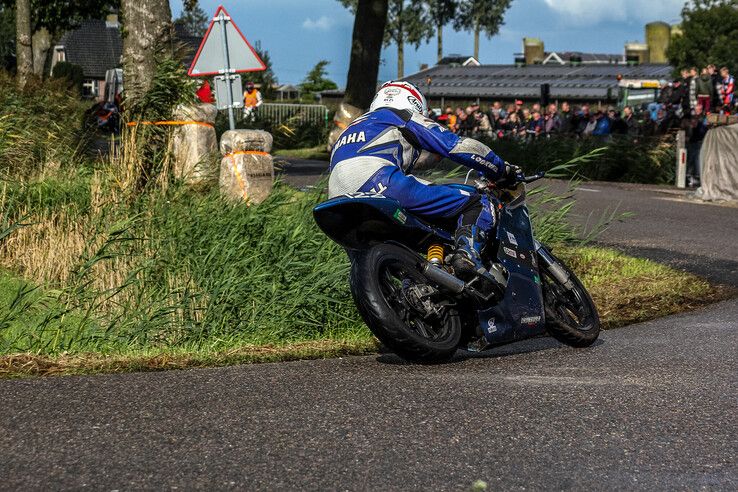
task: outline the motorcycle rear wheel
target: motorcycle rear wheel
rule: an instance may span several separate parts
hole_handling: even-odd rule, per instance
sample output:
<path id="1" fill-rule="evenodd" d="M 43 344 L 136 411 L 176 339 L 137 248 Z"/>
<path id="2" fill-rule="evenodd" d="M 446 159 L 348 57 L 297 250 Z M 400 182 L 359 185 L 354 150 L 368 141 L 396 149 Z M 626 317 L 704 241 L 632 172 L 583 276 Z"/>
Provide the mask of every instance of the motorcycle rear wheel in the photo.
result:
<path id="1" fill-rule="evenodd" d="M 568 289 L 546 269 L 541 260 L 541 277 L 543 292 L 547 330 L 552 337 L 565 344 L 579 348 L 590 346 L 597 340 L 600 330 L 600 322 L 597 310 L 591 297 L 581 282 L 571 270 L 553 254 L 549 253 L 553 258 L 567 273 L 572 284 L 572 288 Z"/>
<path id="2" fill-rule="evenodd" d="M 417 362 L 435 362 L 449 359 L 456 351 L 462 335 L 462 324 L 457 310 L 452 306 L 443 306 L 442 315 L 430 318 L 425 316 L 408 301 L 406 293 L 408 287 L 429 284 L 420 269 L 421 261 L 415 254 L 399 246 L 388 244 L 378 244 L 366 251 L 352 252 L 351 289 L 354 300 L 363 319 L 375 336 L 387 347 L 404 359 Z"/>

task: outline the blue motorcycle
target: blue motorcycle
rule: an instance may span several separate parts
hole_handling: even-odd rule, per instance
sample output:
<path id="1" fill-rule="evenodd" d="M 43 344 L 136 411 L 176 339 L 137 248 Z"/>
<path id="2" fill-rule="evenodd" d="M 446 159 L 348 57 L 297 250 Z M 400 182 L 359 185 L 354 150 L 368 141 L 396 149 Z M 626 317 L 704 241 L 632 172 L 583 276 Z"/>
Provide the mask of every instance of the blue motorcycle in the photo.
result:
<path id="1" fill-rule="evenodd" d="M 452 184 L 469 192 L 487 193 L 498 209 L 499 217 L 495 241 L 490 240 L 482 254 L 486 266 L 506 287 L 502 298 L 483 294 L 474 287 L 476 279 L 466 282 L 455 276 L 446 256 L 452 249 L 454 224 L 430 223 L 407 212 L 395 200 L 379 194 L 357 193 L 334 198 L 317 205 L 312 212 L 317 224 L 330 238 L 346 248 L 351 260 L 351 292 L 363 320 L 382 343 L 403 358 L 411 361 L 426 362 L 448 359 L 459 349 L 477 352 L 496 346 L 548 333 L 559 341 L 574 347 L 590 346 L 599 336 L 600 324 L 596 308 L 589 294 L 573 272 L 534 238 L 526 202 L 526 185 L 545 176 L 540 173 L 529 177 L 520 176 L 517 182 L 501 189 L 485 179 L 476 182 L 476 186 Z"/>

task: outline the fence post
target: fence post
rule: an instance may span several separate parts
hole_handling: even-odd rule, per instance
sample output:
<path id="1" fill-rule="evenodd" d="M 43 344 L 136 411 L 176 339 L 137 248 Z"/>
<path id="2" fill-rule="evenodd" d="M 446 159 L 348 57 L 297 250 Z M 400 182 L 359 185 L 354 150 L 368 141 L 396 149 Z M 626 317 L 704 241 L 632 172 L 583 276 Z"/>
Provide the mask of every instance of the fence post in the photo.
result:
<path id="1" fill-rule="evenodd" d="M 676 144 L 676 186 L 679 188 L 686 188 L 686 174 L 687 160 L 686 139 L 686 135 L 684 130 L 677 131 Z"/>

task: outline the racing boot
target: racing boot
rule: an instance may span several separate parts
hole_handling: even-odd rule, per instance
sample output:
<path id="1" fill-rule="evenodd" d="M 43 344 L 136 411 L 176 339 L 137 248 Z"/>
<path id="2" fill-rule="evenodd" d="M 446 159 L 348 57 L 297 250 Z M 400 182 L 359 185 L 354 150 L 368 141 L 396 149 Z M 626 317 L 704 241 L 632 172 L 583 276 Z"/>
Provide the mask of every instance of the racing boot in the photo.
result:
<path id="1" fill-rule="evenodd" d="M 504 296 L 504 292 L 507 285 L 507 279 L 501 266 L 494 264 L 491 272 L 485 268 L 480 255 L 486 240 L 485 233 L 476 226 L 460 226 L 455 233 L 455 249 L 452 254 L 450 262 L 457 277 L 464 281 L 486 300 L 501 300 Z"/>

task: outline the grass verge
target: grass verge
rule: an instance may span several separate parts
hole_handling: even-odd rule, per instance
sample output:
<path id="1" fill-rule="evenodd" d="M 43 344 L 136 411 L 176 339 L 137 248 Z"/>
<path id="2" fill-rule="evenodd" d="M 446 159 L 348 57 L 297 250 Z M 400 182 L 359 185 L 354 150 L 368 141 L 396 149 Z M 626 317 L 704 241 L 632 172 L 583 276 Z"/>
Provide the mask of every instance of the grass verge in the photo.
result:
<path id="1" fill-rule="evenodd" d="M 273 154 L 276 157 L 287 157 L 311 160 L 315 160 L 328 161 L 330 157 L 330 153 L 326 149 L 324 145 L 309 148 L 287 149 L 279 149 L 274 151 Z"/>
<path id="2" fill-rule="evenodd" d="M 337 331 L 318 339 L 296 340 L 286 343 L 244 343 L 243 339 L 226 348 L 220 343 L 204 345 L 163 348 L 142 348 L 112 353 L 83 352 L 48 355 L 36 353 L 13 353 L 0 356 L 0 378 L 16 377 L 149 371 L 227 366 L 238 364 L 326 358 L 376 353 L 378 344 L 358 318 L 354 317 L 351 331 Z M 646 260 L 631 257 L 610 249 L 587 247 L 563 247 L 556 250 L 556 254 L 572 267 L 590 291 L 597 305 L 604 329 L 615 328 L 689 310 L 732 297 L 737 293 L 735 289 L 711 285 L 698 277 Z M 3 274 L 0 278 L 0 303 L 7 304 L 23 281 Z"/>

